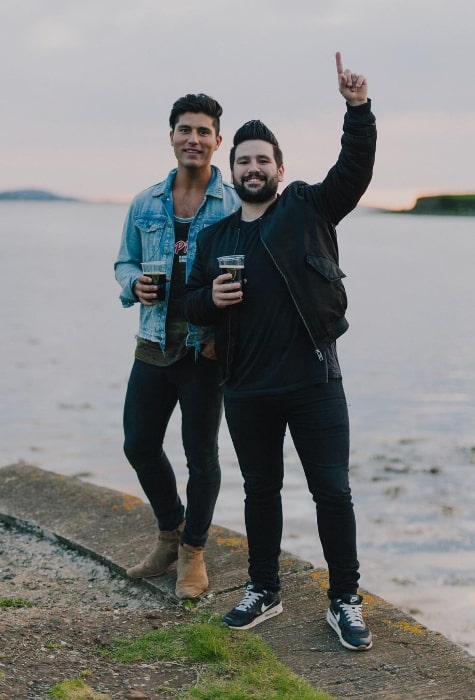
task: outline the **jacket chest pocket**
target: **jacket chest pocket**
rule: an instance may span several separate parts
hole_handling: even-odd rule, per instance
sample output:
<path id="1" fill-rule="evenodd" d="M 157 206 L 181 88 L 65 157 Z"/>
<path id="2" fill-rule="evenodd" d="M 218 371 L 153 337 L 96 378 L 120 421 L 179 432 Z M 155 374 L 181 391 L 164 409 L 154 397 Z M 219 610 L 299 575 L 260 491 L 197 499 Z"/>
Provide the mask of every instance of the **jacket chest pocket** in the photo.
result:
<path id="1" fill-rule="evenodd" d="M 159 259 L 166 255 L 170 237 L 172 233 L 172 226 L 167 217 L 156 217 L 152 218 L 146 217 L 136 219 L 135 225 L 140 234 L 142 246 L 143 261 Z"/>

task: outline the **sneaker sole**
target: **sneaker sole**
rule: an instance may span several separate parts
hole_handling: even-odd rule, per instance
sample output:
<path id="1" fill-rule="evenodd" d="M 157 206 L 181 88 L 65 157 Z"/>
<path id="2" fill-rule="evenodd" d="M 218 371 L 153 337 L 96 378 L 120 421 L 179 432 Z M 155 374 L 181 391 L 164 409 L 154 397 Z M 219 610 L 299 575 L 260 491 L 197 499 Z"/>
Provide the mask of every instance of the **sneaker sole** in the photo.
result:
<path id="1" fill-rule="evenodd" d="M 350 644 L 342 637 L 341 630 L 337 622 L 330 611 L 331 610 L 327 610 L 327 614 L 326 619 L 331 628 L 336 632 L 339 638 L 340 643 L 346 648 L 355 651 L 364 651 L 368 650 L 372 648 L 372 640 L 367 644 L 356 646 Z"/>
<path id="2" fill-rule="evenodd" d="M 237 630 L 248 630 L 269 619 L 282 613 L 283 611 L 283 607 L 282 603 L 280 603 L 272 608 L 266 611 L 257 617 L 251 622 L 246 625 L 240 626 L 235 626 L 224 622 L 230 629 Z"/>

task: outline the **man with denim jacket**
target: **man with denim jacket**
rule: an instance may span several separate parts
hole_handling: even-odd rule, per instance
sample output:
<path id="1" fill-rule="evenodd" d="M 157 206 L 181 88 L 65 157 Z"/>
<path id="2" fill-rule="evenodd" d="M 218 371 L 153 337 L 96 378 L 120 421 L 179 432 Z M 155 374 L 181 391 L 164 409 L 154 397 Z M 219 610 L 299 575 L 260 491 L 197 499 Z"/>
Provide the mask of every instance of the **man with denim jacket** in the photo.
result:
<path id="1" fill-rule="evenodd" d="M 125 308 L 140 303 L 140 322 L 134 362 L 128 384 L 124 409 L 124 453 L 134 469 L 157 519 L 159 537 L 147 558 L 126 571 L 131 578 L 162 576 L 175 561 L 177 565 L 176 594 L 178 598 L 195 598 L 205 591 L 209 584 L 203 555 L 220 485 L 217 437 L 222 413 L 222 397 L 211 329 L 188 324 L 183 315 L 182 300 L 186 279 L 192 267 L 198 231 L 238 209 L 240 202 L 232 186 L 224 182 L 220 172 L 210 161 L 221 143 L 220 127 L 221 107 L 213 98 L 203 94 L 189 94 L 175 101 L 170 114 L 170 138 L 177 160 L 177 167 L 170 172 L 165 180 L 138 194 L 132 202 L 124 225 L 121 243 L 115 266 L 115 276 L 122 289 L 120 299 Z M 162 446 L 169 421 L 178 402 L 182 413 L 182 438 L 188 471 L 186 509 L 178 493 L 175 472 Z M 158 287 L 152 283 L 152 278 L 142 274 L 141 262 L 165 260 L 167 278 L 164 301 L 158 300 Z"/>
<path id="2" fill-rule="evenodd" d="M 316 507 L 318 531 L 329 573 L 327 620 L 344 647 L 357 651 L 371 648 L 372 636 L 362 616 L 362 596 L 358 593 L 359 571 L 356 543 L 356 527 L 349 481 L 349 437 L 348 414 L 335 341 L 349 327 L 345 317 L 347 301 L 339 265 L 336 226 L 357 204 L 372 178 L 376 141 L 376 129 L 364 76 L 344 69 L 339 52 L 336 56 L 339 89 L 347 104 L 339 157 L 322 182 L 311 185 L 297 180 L 276 194 L 284 173 L 282 153 L 274 134 L 258 119 L 246 123 L 236 132 L 230 158 L 233 183 L 242 200 L 242 209 L 199 233 L 195 262 L 185 290 L 185 316 L 194 323 L 214 324 L 216 353 L 223 370 L 226 418 L 244 480 L 245 520 L 249 552 L 249 578 L 242 600 L 222 618 L 232 629 L 246 630 L 282 612 L 279 560 L 282 532 L 283 444 L 288 426 Z M 231 281 L 232 274 L 220 274 L 215 258 L 235 253 L 245 255 L 243 285 Z"/>

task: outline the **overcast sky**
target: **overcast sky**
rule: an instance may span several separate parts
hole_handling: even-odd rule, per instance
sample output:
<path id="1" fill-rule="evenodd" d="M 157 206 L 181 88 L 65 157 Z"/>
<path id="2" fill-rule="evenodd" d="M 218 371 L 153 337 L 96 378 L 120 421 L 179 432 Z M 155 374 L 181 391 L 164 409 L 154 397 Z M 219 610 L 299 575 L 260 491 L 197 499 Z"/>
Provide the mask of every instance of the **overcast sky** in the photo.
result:
<path id="1" fill-rule="evenodd" d="M 286 180 L 303 179 L 312 182 L 320 181 L 337 157 L 345 102 L 338 92 L 334 54 L 340 49 L 345 66 L 366 74 L 378 126 L 378 149 L 374 179 L 363 201 L 367 204 L 406 206 L 419 194 L 475 191 L 475 106 L 473 33 L 475 29 L 475 2 L 467 0 L 132 0 L 2 0 L 0 7 L 0 69 L 1 73 L 0 190 L 34 187 L 74 196 L 130 198 L 134 193 L 163 178 L 175 162 L 169 142 L 168 116 L 173 101 L 187 92 L 205 92 L 217 98 L 224 110 L 222 125 L 223 142 L 214 159 L 229 179 L 228 154 L 234 132 L 247 119 L 260 118 L 276 133 L 284 153 Z"/>

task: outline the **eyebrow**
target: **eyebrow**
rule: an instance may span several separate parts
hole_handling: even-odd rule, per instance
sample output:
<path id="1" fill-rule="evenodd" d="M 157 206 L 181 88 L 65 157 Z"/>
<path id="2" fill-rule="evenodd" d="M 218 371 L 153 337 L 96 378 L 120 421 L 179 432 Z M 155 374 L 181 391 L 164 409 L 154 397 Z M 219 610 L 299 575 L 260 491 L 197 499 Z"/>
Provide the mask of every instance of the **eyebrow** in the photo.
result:
<path id="1" fill-rule="evenodd" d="M 197 130 L 210 132 L 213 130 L 212 127 L 203 125 L 195 127 L 192 127 L 194 126 L 187 124 L 184 123 L 177 125 L 177 129 L 190 129 L 196 128 Z"/>
<path id="2" fill-rule="evenodd" d="M 254 154 L 250 155 L 244 154 L 236 157 L 236 161 L 253 158 L 253 157 L 257 159 L 263 159 L 271 161 L 273 158 L 273 156 L 266 154 Z"/>

